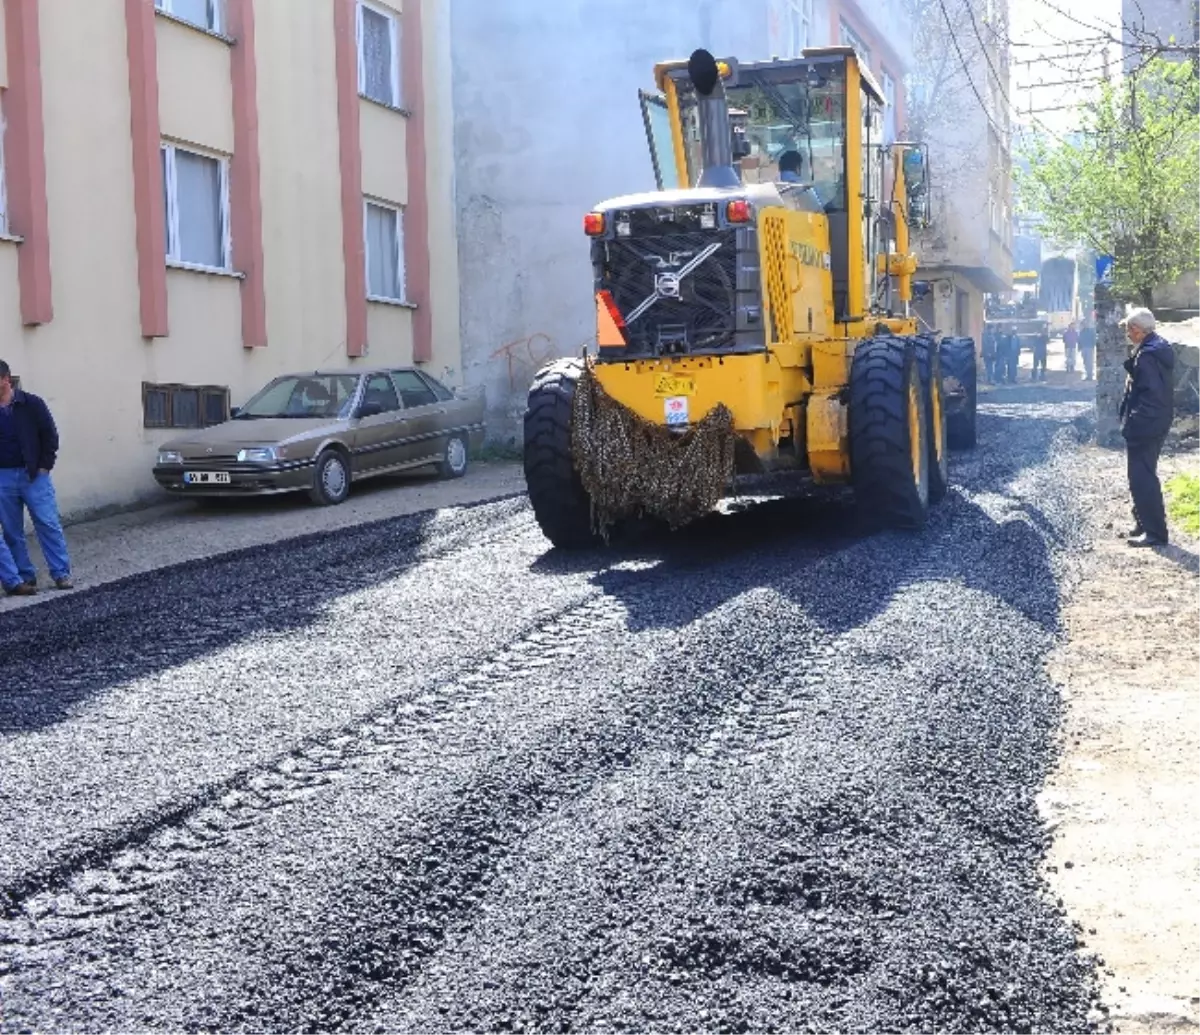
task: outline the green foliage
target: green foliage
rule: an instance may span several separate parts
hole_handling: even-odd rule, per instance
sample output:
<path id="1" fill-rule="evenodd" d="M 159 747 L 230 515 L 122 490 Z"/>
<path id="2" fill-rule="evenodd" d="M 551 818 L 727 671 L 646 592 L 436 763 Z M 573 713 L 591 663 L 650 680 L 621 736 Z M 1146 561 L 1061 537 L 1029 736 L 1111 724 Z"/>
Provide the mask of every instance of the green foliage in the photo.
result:
<path id="1" fill-rule="evenodd" d="M 1179 474 L 1169 480 L 1166 486 L 1168 501 L 1168 510 L 1171 516 L 1186 531 L 1192 535 L 1200 534 L 1200 477 L 1188 474 Z"/>
<path id="2" fill-rule="evenodd" d="M 1200 83 L 1191 64 L 1155 58 L 1117 85 L 1105 85 L 1098 101 L 1082 108 L 1082 131 L 1072 139 L 1054 142 L 1036 136 L 1026 151 L 1029 169 L 1018 175 L 1018 189 L 1023 209 L 1043 214 L 1047 237 L 1081 244 L 1116 258 L 1114 292 L 1120 298 L 1152 304 L 1154 287 L 1174 282 L 1183 272 L 1196 269 L 1200 238 Z"/>

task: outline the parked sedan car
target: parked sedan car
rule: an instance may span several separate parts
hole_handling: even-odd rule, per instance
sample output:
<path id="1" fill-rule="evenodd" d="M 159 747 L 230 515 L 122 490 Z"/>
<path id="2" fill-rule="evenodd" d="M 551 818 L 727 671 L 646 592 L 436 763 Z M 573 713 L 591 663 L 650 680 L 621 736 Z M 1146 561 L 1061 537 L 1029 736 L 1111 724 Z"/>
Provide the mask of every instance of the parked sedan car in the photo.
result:
<path id="1" fill-rule="evenodd" d="M 160 487 L 182 496 L 237 496 L 306 490 L 318 504 L 337 504 L 347 497 L 352 483 L 372 476 L 433 465 L 447 478 L 461 477 L 467 469 L 469 451 L 483 443 L 483 399 L 464 399 L 425 372 L 411 368 L 293 373 L 274 379 L 225 422 L 174 439 L 161 446 L 153 472 Z"/>

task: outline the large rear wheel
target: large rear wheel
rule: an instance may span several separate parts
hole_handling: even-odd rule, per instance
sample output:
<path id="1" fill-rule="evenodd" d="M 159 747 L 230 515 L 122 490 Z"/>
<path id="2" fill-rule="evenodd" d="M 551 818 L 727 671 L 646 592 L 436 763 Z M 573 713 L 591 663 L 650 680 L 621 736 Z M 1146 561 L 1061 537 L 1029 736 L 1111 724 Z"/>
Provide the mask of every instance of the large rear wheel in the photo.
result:
<path id="1" fill-rule="evenodd" d="M 925 526 L 929 503 L 929 446 L 927 440 L 928 425 L 915 346 L 909 339 L 886 336 L 869 339 L 856 346 L 851 366 L 849 420 L 852 482 L 860 512 L 871 524 L 917 530 Z"/>
<path id="2" fill-rule="evenodd" d="M 556 547 L 568 549 L 593 545 L 598 540 L 593 530 L 590 499 L 584 489 L 574 464 L 571 448 L 571 416 L 576 388 L 583 369 L 582 360 L 562 359 L 539 370 L 530 389 L 524 420 L 524 469 L 528 493 L 535 517 L 543 533 Z"/>
<path id="3" fill-rule="evenodd" d="M 928 424 L 927 438 L 929 450 L 929 498 L 931 502 L 939 502 L 945 496 L 949 485 L 947 436 L 947 423 L 939 349 L 935 339 L 924 335 L 913 338 L 924 399 Z"/>
<path id="4" fill-rule="evenodd" d="M 943 379 L 947 417 L 947 439 L 950 450 L 965 450 L 975 448 L 976 441 L 977 359 L 974 339 L 967 337 L 951 337 L 942 339 L 939 350 Z"/>

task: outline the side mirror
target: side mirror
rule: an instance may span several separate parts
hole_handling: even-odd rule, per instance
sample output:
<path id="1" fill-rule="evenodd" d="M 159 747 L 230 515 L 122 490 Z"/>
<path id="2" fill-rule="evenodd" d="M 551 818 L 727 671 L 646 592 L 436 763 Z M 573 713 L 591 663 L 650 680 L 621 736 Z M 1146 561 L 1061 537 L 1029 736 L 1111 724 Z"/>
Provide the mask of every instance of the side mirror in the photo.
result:
<path id="1" fill-rule="evenodd" d="M 357 415 L 359 419 L 381 415 L 384 411 L 381 405 L 375 402 L 369 402 L 362 405 L 359 409 Z"/>
<path id="2" fill-rule="evenodd" d="M 235 406 L 230 408 L 230 419 L 237 417 L 240 412 L 240 408 Z"/>

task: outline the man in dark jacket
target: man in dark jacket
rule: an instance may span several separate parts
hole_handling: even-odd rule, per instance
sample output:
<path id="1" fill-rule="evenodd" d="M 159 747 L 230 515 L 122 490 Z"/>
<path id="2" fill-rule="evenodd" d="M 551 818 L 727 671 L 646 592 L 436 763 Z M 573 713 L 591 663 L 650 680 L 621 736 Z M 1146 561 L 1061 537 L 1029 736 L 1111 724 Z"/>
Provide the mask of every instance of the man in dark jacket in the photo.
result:
<path id="1" fill-rule="evenodd" d="M 1150 309 L 1132 309 L 1121 323 L 1134 347 L 1131 357 L 1123 363 L 1128 375 L 1119 413 L 1122 419 L 1122 434 L 1127 444 L 1127 467 L 1135 524 L 1129 535 L 1129 545 L 1139 547 L 1163 545 L 1169 540 L 1162 492 L 1156 469 L 1159 456 L 1172 422 L 1173 412 L 1173 378 L 1174 354 L 1172 346 L 1155 333 L 1156 321 Z"/>
<path id="2" fill-rule="evenodd" d="M 71 589 L 70 562 L 50 472 L 55 464 L 59 443 L 57 430 L 49 410 L 41 397 L 13 388 L 9 365 L 0 359 L 0 524 L 5 542 L 20 574 L 23 591 L 5 585 L 6 592 L 26 595 L 36 587 L 36 572 L 29 554 L 24 531 L 24 508 L 28 509 L 54 585 L 60 589 Z"/>

